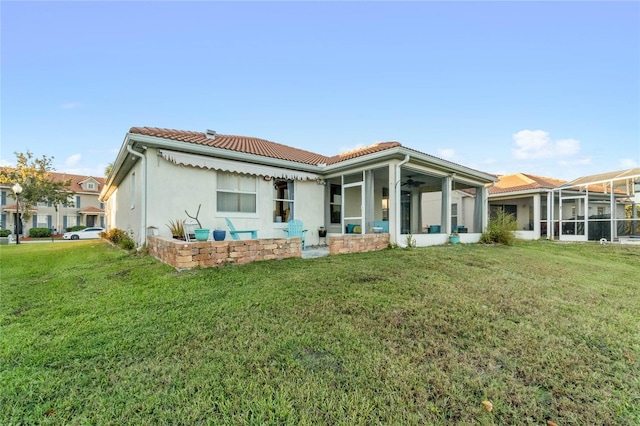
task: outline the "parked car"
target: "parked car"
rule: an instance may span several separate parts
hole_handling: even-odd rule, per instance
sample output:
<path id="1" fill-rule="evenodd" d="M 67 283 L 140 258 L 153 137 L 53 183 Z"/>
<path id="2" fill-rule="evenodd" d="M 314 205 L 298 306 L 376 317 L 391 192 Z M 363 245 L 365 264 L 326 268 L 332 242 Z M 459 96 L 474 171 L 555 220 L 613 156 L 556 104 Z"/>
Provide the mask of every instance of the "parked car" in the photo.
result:
<path id="1" fill-rule="evenodd" d="M 101 227 L 90 227 L 77 231 L 67 232 L 63 234 L 63 239 L 69 240 L 90 239 L 95 239 L 100 238 L 100 233 L 105 231 L 105 229 Z"/>

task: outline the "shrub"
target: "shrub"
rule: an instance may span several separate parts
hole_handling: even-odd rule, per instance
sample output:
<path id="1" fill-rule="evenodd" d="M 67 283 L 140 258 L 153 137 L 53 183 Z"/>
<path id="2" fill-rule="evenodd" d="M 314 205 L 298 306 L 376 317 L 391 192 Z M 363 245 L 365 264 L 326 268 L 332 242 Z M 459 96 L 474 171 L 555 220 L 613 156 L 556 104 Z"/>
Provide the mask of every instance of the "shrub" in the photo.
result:
<path id="1" fill-rule="evenodd" d="M 36 238 L 42 238 L 51 237 L 51 229 L 47 228 L 31 228 L 29 231 L 29 237 Z"/>
<path id="2" fill-rule="evenodd" d="M 10 232 L 12 231 L 8 230 L 2 229 L 4 230 L 0 230 L 0 237 L 7 237 L 12 233 Z"/>
<path id="3" fill-rule="evenodd" d="M 493 216 L 490 220 L 486 232 L 483 233 L 480 239 L 480 242 L 485 244 L 498 243 L 506 245 L 512 245 L 515 240 L 515 232 L 517 228 L 517 222 L 513 214 L 509 214 L 499 210 Z"/>
<path id="4" fill-rule="evenodd" d="M 126 250 L 131 250 L 135 249 L 135 243 L 131 237 L 123 230 L 116 228 L 114 228 L 109 231 L 102 233 L 103 237 L 110 241 L 114 244 Z"/>

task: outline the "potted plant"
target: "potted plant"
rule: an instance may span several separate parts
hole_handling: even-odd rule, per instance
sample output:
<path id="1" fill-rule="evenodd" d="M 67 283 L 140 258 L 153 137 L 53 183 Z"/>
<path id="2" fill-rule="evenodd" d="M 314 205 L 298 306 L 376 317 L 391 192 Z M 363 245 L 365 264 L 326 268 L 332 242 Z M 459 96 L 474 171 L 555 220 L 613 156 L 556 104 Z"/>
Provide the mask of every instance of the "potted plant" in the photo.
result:
<path id="1" fill-rule="evenodd" d="M 203 228 L 198 218 L 201 206 L 201 204 L 200 203 L 196 214 L 195 217 L 190 215 L 185 209 L 185 212 L 189 218 L 194 219 L 197 223 L 198 224 L 198 228 L 194 229 L 195 236 L 196 240 L 201 241 L 207 241 L 209 237 L 210 230 L 207 228 Z"/>
<path id="2" fill-rule="evenodd" d="M 226 230 L 216 229 L 213 232 L 213 237 L 215 241 L 224 241 L 226 237 Z"/>
<path id="3" fill-rule="evenodd" d="M 460 237 L 457 231 L 455 232 L 454 232 L 449 236 L 449 240 L 451 244 L 458 244 L 460 241 Z"/>
<path id="4" fill-rule="evenodd" d="M 184 221 L 177 219 L 175 220 L 170 220 L 167 226 L 169 228 L 172 235 L 174 239 L 179 239 L 184 240 L 184 225 L 183 227 Z"/>
<path id="5" fill-rule="evenodd" d="M 318 229 L 318 233 L 320 238 L 326 237 L 326 234 L 327 232 L 324 226 L 320 226 Z"/>

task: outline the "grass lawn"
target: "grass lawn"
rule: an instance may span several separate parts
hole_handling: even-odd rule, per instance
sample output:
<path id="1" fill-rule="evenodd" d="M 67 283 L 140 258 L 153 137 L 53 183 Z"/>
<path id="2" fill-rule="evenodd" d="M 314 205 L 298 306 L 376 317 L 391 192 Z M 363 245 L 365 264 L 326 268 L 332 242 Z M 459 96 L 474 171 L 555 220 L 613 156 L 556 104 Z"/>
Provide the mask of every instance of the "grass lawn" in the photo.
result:
<path id="1" fill-rule="evenodd" d="M 631 246 L 521 242 L 512 247 L 459 245 L 336 256 L 309 260 L 296 259 L 178 272 L 148 256 L 132 256 L 101 241 L 0 246 L 0 425 L 25 424 L 368 424 L 545 424 L 549 419 L 559 425 L 640 425 L 640 248 Z M 486 399 L 494 405 L 491 413 L 481 405 Z"/>

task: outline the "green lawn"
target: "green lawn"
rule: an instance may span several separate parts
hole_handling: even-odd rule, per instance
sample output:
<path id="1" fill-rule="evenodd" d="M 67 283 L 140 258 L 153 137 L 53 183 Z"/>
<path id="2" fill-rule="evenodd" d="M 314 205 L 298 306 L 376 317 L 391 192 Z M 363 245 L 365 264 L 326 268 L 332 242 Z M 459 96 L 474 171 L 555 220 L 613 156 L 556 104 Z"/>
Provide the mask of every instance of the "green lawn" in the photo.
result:
<path id="1" fill-rule="evenodd" d="M 180 273 L 148 256 L 132 256 L 101 241 L 27 244 L 0 247 L 0 425 L 25 424 L 345 424 L 546 424 L 548 419 L 559 425 L 640 425 L 640 247 L 536 242 L 504 246 L 460 245 L 337 256 L 311 260 L 293 259 Z M 491 400 L 494 410 L 488 413 L 480 403 Z"/>

